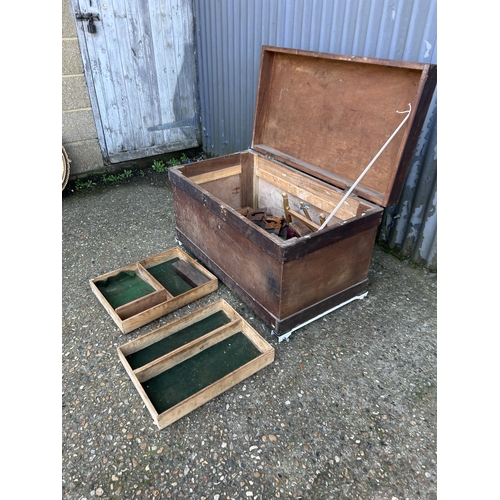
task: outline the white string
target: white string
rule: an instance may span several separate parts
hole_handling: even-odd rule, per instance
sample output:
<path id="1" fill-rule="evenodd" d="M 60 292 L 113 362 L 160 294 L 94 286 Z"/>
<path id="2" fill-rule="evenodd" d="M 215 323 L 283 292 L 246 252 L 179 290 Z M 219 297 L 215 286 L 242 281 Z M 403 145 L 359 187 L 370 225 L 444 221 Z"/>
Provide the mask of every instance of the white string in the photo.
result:
<path id="1" fill-rule="evenodd" d="M 323 224 L 319 227 L 318 231 L 324 228 L 333 217 L 361 180 L 371 167 L 404 124 L 408 119 L 410 115 L 412 108 L 411 103 L 409 103 L 410 109 L 402 112 L 397 110 L 396 109 L 396 113 L 407 114 L 407 115 L 375 156 L 355 182 L 347 192 L 339 203 L 327 218 Z"/>

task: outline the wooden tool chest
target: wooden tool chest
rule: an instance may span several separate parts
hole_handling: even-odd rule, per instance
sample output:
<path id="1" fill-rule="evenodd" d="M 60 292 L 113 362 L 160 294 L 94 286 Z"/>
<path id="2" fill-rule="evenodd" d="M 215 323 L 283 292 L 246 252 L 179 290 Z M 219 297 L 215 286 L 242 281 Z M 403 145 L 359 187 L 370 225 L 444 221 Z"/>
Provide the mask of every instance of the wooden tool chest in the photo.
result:
<path id="1" fill-rule="evenodd" d="M 181 243 L 268 323 L 280 341 L 301 326 L 367 293 L 367 277 L 374 245 L 384 208 L 397 203 L 436 83 L 436 67 L 432 65 L 346 56 L 264 46 L 262 52 L 251 150 L 168 169 L 173 188 L 177 235 Z M 325 221 L 335 209 L 335 215 L 324 225 Z"/>

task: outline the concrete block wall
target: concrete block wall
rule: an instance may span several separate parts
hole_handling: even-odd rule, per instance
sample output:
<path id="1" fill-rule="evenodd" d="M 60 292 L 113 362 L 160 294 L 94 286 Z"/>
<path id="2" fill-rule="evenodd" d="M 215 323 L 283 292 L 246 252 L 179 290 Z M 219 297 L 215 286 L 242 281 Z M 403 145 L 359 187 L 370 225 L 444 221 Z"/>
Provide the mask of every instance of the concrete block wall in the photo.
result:
<path id="1" fill-rule="evenodd" d="M 76 28 L 72 13 L 73 8 L 70 0 L 62 0 L 62 144 L 65 148 L 71 161 L 71 178 L 82 176 L 95 171 L 103 170 L 104 162 L 97 136 L 96 128 L 85 78 L 82 60 Z"/>

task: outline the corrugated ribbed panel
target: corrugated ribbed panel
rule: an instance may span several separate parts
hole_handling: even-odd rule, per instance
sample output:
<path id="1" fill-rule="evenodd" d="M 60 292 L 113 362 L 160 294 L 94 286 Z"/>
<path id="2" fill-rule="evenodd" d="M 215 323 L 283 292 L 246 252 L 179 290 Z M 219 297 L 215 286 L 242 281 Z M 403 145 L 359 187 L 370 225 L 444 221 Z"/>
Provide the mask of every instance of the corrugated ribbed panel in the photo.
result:
<path id="1" fill-rule="evenodd" d="M 434 96 L 415 152 L 400 200 L 397 206 L 386 209 L 380 230 L 378 240 L 397 250 L 403 255 L 419 263 L 425 263 L 430 269 L 437 269 L 437 108 Z"/>
<path id="2" fill-rule="evenodd" d="M 431 63 L 437 63 L 436 0 L 335 0 L 194 0 L 195 9 L 203 143 L 204 151 L 210 156 L 219 156 L 247 149 L 251 144 L 261 46 L 269 45 L 360 56 Z M 436 233 L 437 192 L 436 179 L 436 98 L 434 97 L 399 205 L 386 211 L 378 239 L 412 260 L 424 262 L 431 268 L 437 268 Z"/>

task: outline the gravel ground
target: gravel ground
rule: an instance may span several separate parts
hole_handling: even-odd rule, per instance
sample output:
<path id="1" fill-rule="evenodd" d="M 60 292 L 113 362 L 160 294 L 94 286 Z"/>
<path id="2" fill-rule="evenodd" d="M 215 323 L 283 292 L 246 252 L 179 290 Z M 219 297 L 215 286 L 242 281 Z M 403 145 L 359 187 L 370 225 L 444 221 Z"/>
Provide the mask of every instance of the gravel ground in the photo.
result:
<path id="1" fill-rule="evenodd" d="M 289 340 L 278 343 L 266 325 L 219 281 L 219 290 L 191 305 L 123 336 L 90 289 L 89 279 L 176 246 L 172 194 L 166 173 L 150 173 L 141 179 L 62 195 L 62 498 L 72 500 L 98 498 L 223 500 L 228 499 L 437 499 L 436 430 L 437 336 L 436 275 L 375 249 L 369 274 L 369 294 L 364 300 L 356 301 L 293 333 Z M 277 350 L 274 363 L 163 430 L 157 428 L 119 360 L 116 347 L 220 298 L 224 298 Z"/>

